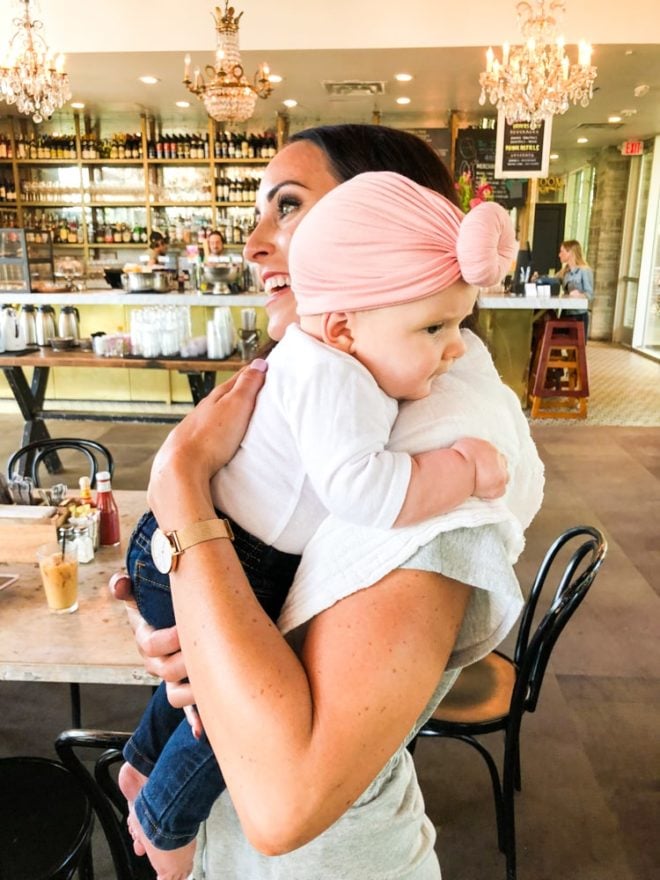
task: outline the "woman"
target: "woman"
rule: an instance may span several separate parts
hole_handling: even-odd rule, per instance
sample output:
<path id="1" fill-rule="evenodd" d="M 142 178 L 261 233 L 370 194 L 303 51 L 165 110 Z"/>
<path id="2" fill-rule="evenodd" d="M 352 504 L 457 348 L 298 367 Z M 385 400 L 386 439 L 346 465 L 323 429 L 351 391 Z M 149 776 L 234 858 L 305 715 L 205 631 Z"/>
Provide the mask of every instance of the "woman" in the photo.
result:
<path id="1" fill-rule="evenodd" d="M 153 231 L 150 236 L 148 256 L 149 258 L 148 262 L 149 266 L 157 266 L 161 265 L 160 258 L 166 256 L 168 252 L 169 242 L 167 238 L 161 233 L 157 231 Z"/>
<path id="2" fill-rule="evenodd" d="M 590 310 L 594 297 L 593 272 L 584 258 L 580 243 L 576 240 L 567 240 L 561 243 L 558 254 L 562 267 L 558 274 L 565 292 L 571 297 L 587 297 Z M 583 322 L 585 330 L 585 343 L 587 339 L 590 321 L 589 310 L 581 311 L 567 309 L 562 311 L 563 316 L 579 319 Z"/>
<path id="3" fill-rule="evenodd" d="M 439 574 L 415 555 L 376 583 L 322 609 L 293 632 L 299 641 L 294 651 L 258 607 L 228 541 L 210 541 L 185 554 L 171 584 L 179 631 L 150 632 L 141 625 L 138 639 L 151 671 L 174 683 L 189 675 L 208 737 L 225 771 L 231 798 L 221 798 L 210 821 L 211 835 L 204 859 L 207 877 L 294 878 L 439 878 L 432 825 L 424 815 L 422 798 L 405 744 L 456 678 L 457 669 L 444 673 L 468 606 L 470 635 L 461 660 L 477 660 L 476 644 L 486 651 L 507 632 L 521 604 L 515 585 L 507 584 L 498 622 L 476 611 L 470 589 L 457 578 Z M 445 195 L 453 199 L 452 181 L 431 150 L 410 134 L 366 126 L 341 126 L 300 133 L 267 167 L 258 198 L 257 224 L 245 248 L 246 258 L 258 265 L 268 297 L 269 334 L 277 340 L 296 317 L 288 276 L 288 248 L 295 227 L 308 209 L 343 178 L 342 157 L 373 163 L 371 170 L 397 170 L 425 183 L 434 175 L 444 179 Z M 148 500 L 163 530 L 171 530 L 215 516 L 208 489 L 209 476 L 230 459 L 249 420 L 250 406 L 263 378 L 256 369 L 241 373 L 232 390 L 220 386 L 174 430 L 155 458 Z M 191 686 L 172 684 L 169 697 L 176 706 L 192 703 Z M 177 652 L 179 635 L 186 656 L 186 666 Z M 216 691 L 217 671 L 222 670 L 222 693 Z"/>

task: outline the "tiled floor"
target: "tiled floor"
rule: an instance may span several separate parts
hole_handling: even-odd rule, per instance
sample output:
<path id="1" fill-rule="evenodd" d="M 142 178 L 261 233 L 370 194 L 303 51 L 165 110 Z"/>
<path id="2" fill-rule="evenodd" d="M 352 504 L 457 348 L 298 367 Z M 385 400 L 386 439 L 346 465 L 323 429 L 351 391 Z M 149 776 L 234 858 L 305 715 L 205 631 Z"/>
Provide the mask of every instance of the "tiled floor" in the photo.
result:
<path id="1" fill-rule="evenodd" d="M 660 568 L 660 427 L 611 427 L 551 422 L 534 424 L 533 432 L 548 473 L 545 506 L 530 529 L 518 570 L 524 589 L 529 584 L 537 564 L 551 540 L 567 526 L 584 522 L 603 528 L 609 540 L 610 554 L 591 592 L 558 643 L 545 681 L 537 713 L 524 719 L 522 747 L 523 790 L 517 799 L 519 880 L 651 880 L 656 877 L 660 856 L 659 770 Z M 504 880 L 504 863 L 496 847 L 492 798 L 488 777 L 479 757 L 461 743 L 426 739 L 418 744 L 415 758 L 430 815 L 438 829 L 438 847 L 445 880 Z M 0 754 L 49 754 L 55 735 L 69 724 L 66 685 L 0 683 Z M 167 427 L 58 423 L 58 435 L 79 430 L 108 444 L 117 456 L 117 487 L 145 486 L 151 455 L 167 432 Z M 119 729 L 131 728 L 147 696 L 141 687 L 83 687 L 83 714 L 86 725 Z M 18 419 L 0 415 L 0 462 L 20 437 Z M 97 880 L 110 880 L 111 872 L 102 858 Z"/>

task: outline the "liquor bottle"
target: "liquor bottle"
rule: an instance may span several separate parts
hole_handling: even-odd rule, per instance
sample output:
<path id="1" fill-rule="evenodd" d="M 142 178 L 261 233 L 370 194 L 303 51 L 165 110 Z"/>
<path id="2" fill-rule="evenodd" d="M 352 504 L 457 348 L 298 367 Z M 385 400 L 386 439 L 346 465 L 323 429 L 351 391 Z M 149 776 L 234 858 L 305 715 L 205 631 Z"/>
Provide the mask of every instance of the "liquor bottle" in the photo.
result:
<path id="1" fill-rule="evenodd" d="M 120 542 L 120 522 L 118 509 L 112 491 L 109 471 L 100 471 L 96 475 L 97 488 L 96 505 L 100 512 L 100 518 L 99 529 L 101 546 L 117 546 Z"/>

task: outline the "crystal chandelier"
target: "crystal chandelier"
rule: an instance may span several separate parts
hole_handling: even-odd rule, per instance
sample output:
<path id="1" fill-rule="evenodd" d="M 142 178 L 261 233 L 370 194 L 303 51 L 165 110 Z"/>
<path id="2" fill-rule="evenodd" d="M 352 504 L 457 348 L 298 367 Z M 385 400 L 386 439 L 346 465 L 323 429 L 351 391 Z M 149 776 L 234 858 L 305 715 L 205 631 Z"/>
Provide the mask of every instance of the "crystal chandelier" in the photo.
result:
<path id="1" fill-rule="evenodd" d="M 183 82 L 190 91 L 203 101 L 208 114 L 217 121 L 232 123 L 244 122 L 253 115 L 257 97 L 267 99 L 273 90 L 269 78 L 269 67 L 262 62 L 251 82 L 247 77 L 242 66 L 239 45 L 239 21 L 243 14 L 235 15 L 235 9 L 229 5 L 229 0 L 225 0 L 224 15 L 219 7 L 215 8 L 214 17 L 217 35 L 215 65 L 206 65 L 206 82 L 199 68 L 195 69 L 192 80 L 190 55 L 185 55 L 185 70 Z"/>
<path id="2" fill-rule="evenodd" d="M 591 46 L 581 40 L 579 44 L 577 64 L 571 64 L 564 50 L 564 37 L 558 34 L 558 19 L 565 11 L 565 0 L 554 0 L 547 4 L 542 0 L 531 0 L 531 2 L 519 2 L 516 7 L 521 31 L 526 41 L 524 45 L 503 44 L 501 63 L 494 55 L 492 47 L 486 52 L 487 68 L 479 77 L 481 87 L 480 104 L 485 105 L 486 97 L 506 116 L 507 123 L 530 121 L 533 127 L 539 124 L 544 118 L 565 113 L 571 102 L 586 107 L 593 96 L 593 83 L 598 71 L 591 64 Z"/>
<path id="3" fill-rule="evenodd" d="M 35 123 L 40 123 L 72 97 L 67 75 L 64 71 L 64 56 L 51 52 L 39 31 L 44 27 L 42 22 L 30 17 L 30 0 L 18 0 L 24 7 L 21 17 L 15 19 L 14 24 L 19 28 L 9 42 L 0 65 L 0 97 L 10 105 L 15 103 L 19 112 L 32 116 Z"/>

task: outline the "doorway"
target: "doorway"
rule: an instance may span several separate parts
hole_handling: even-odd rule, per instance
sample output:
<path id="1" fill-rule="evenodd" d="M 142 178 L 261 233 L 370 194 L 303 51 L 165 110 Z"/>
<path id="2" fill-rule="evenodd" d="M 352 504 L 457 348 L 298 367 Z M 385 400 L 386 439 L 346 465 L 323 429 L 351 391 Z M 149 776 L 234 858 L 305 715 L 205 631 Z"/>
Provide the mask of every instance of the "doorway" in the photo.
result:
<path id="1" fill-rule="evenodd" d="M 558 256 L 559 247 L 564 238 L 566 203 L 538 203 L 535 208 L 533 236 L 532 259 L 533 269 L 541 275 L 554 274 L 560 267 L 560 262 Z"/>

